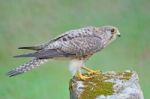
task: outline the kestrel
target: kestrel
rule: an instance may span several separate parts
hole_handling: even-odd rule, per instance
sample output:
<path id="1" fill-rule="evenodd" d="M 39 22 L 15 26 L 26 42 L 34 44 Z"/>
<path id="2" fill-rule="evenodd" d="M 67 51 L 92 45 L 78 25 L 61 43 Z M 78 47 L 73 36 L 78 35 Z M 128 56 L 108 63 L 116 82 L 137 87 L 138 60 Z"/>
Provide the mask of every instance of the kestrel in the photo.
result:
<path id="1" fill-rule="evenodd" d="M 88 26 L 90 27 L 86 27 L 78 29 L 68 31 L 57 37 L 53 39 L 46 43 L 37 46 L 23 47 L 18 48 L 20 49 L 24 49 L 35 50 L 35 52 L 33 53 L 24 54 L 16 56 L 14 57 L 32 57 L 34 58 L 30 61 L 12 70 L 7 73 L 9 77 L 14 76 L 20 74 L 21 74 L 30 70 L 41 65 L 42 64 L 48 61 L 48 59 L 54 59 L 63 58 L 71 60 L 70 68 L 74 75 L 81 79 L 85 79 L 88 77 L 86 76 L 81 74 L 81 69 L 83 69 L 91 73 L 95 73 L 95 71 L 88 68 L 84 66 L 85 61 L 91 56 L 95 53 L 102 50 L 104 48 L 110 43 L 118 37 L 116 36 L 120 36 L 119 30 L 116 27 L 112 26 L 106 26 L 98 27 Z"/>

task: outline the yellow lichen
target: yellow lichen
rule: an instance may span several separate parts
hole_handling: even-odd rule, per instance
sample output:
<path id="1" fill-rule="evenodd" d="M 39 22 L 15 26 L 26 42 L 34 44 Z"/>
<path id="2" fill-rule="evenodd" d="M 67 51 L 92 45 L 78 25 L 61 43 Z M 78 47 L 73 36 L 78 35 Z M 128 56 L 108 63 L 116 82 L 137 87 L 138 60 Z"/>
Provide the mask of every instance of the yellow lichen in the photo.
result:
<path id="1" fill-rule="evenodd" d="M 129 80 L 131 77 L 132 76 L 132 72 L 122 72 L 117 74 L 119 77 L 119 79 L 124 80 Z"/>
<path id="2" fill-rule="evenodd" d="M 80 98 L 78 99 L 94 99 L 98 96 L 103 95 L 111 95 L 113 92 L 113 83 L 109 82 L 105 82 L 104 78 L 103 80 L 104 75 L 102 74 L 98 75 L 93 75 L 93 78 L 92 78 L 88 80 L 84 81 L 85 89 L 84 90 L 80 96 Z"/>
<path id="3" fill-rule="evenodd" d="M 111 80 L 109 79 L 116 78 L 122 80 L 129 80 L 131 78 L 132 74 L 132 72 L 123 72 L 117 73 L 113 72 L 109 72 L 107 73 L 103 73 L 88 75 L 90 74 L 84 74 L 84 76 L 91 77 L 91 79 L 86 79 L 88 80 L 83 81 L 84 86 L 84 90 L 83 91 L 80 95 L 79 99 L 94 99 L 99 96 L 104 95 L 104 96 L 111 95 L 114 93 L 113 88 L 114 83 L 106 81 L 107 80 Z"/>

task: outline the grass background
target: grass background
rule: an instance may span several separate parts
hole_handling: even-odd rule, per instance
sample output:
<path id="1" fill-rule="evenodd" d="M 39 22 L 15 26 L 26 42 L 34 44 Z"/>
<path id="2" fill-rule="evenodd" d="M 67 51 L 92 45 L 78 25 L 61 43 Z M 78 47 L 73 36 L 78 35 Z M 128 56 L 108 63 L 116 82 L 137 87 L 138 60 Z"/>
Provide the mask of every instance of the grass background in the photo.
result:
<path id="1" fill-rule="evenodd" d="M 122 71 L 128 69 L 134 70 L 138 72 L 140 79 L 140 83 L 146 99 L 150 98 L 150 93 L 149 95 L 150 87 L 150 71 L 149 73 L 150 67 L 150 15 L 149 11 L 150 7 L 150 0 L 0 0 L 0 99 L 69 99 L 68 82 L 71 77 L 71 75 L 68 70 L 68 61 L 51 61 L 37 69 L 19 76 L 12 78 L 7 77 L 5 73 L 9 70 L 29 60 L 30 59 L 15 59 L 11 57 L 14 55 L 29 51 L 15 49 L 20 46 L 28 46 L 38 44 L 47 41 L 51 38 L 68 30 L 92 25 L 94 26 L 111 25 L 118 27 L 123 37 L 117 39 L 116 41 L 111 44 L 101 52 L 91 57 L 91 59 L 87 62 L 87 66 L 96 69 L 100 69 L 104 71 L 114 70 L 117 71 Z"/>

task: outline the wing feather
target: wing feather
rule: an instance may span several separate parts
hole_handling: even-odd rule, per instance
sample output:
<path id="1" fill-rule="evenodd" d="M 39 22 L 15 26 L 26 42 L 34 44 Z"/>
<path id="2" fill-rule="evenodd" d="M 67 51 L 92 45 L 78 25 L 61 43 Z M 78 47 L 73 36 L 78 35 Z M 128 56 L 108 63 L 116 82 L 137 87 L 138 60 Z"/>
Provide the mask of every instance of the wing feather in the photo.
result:
<path id="1" fill-rule="evenodd" d="M 62 44 L 63 46 L 61 47 L 61 51 L 62 49 L 65 53 L 66 52 L 73 54 L 76 54 L 78 57 L 78 55 L 82 56 L 83 55 L 87 55 L 92 54 L 102 49 L 103 47 L 103 43 L 101 39 L 102 38 L 91 36 L 88 36 L 84 37 L 78 37 L 71 40 Z"/>
<path id="2" fill-rule="evenodd" d="M 13 57 L 35 57 L 39 59 L 45 59 L 57 57 L 65 57 L 63 56 L 68 57 L 74 54 L 67 53 L 62 51 L 58 49 L 46 49 L 48 50 L 43 50 L 33 53 L 29 53 L 15 56 Z"/>
<path id="3" fill-rule="evenodd" d="M 22 49 L 35 50 L 41 50 L 42 48 L 42 46 L 30 46 L 26 47 L 20 47 L 17 49 Z"/>
<path id="4" fill-rule="evenodd" d="M 50 42 L 37 46 L 25 47 L 21 47 L 18 49 L 28 49 L 37 50 L 37 52 L 33 53 L 26 54 L 15 56 L 16 57 L 36 57 L 41 59 L 57 57 L 71 57 L 75 55 L 84 55 L 88 54 L 93 53 L 101 49 L 102 47 L 102 43 L 100 38 L 94 36 L 93 31 L 95 27 L 86 27 L 84 28 L 78 29 L 69 31 L 63 34 L 58 37 L 54 38 L 55 39 L 48 41 Z"/>

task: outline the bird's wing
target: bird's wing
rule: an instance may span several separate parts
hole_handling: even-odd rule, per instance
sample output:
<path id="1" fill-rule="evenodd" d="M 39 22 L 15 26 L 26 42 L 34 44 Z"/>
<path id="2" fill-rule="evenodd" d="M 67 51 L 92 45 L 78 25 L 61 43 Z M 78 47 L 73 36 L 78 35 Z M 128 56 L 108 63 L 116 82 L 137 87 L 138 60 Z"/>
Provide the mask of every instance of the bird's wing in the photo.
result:
<path id="1" fill-rule="evenodd" d="M 24 49 L 33 50 L 37 50 L 37 51 L 42 49 L 44 47 L 41 45 L 37 46 L 33 46 L 21 47 L 17 48 L 20 49 Z"/>
<path id="2" fill-rule="evenodd" d="M 59 42 L 61 41 L 56 41 L 53 46 L 53 50 L 52 48 L 51 50 L 52 47 L 43 49 L 43 50 L 38 51 L 34 53 L 25 54 L 16 56 L 14 57 L 35 57 L 41 59 L 55 58 L 58 57 L 69 57 L 80 56 L 92 54 L 102 49 L 103 47 L 102 40 L 100 38 L 93 36 L 85 36 L 83 37 L 77 37 L 73 39 L 67 41 Z"/>
<path id="3" fill-rule="evenodd" d="M 66 42 L 62 43 L 62 45 L 61 50 L 68 53 L 78 55 L 76 56 L 80 55 L 78 56 L 88 55 L 92 54 L 102 49 L 103 47 L 103 43 L 101 38 L 94 36 L 87 36 L 83 37 L 78 37 L 68 41 L 69 42 Z"/>
<path id="4" fill-rule="evenodd" d="M 50 41 L 46 46 L 40 47 L 42 46 L 28 47 L 23 47 L 21 48 L 36 49 L 41 49 L 36 51 L 38 52 L 26 54 L 15 56 L 18 57 L 35 57 L 43 59 L 45 58 L 62 57 L 70 57 L 76 55 L 81 55 L 91 53 L 93 53 L 100 49 L 101 49 L 102 45 L 101 42 L 101 38 L 95 36 L 93 32 L 95 27 L 85 27 L 87 28 L 76 29 L 78 30 L 73 30 L 69 31 L 58 37 Z"/>
<path id="5" fill-rule="evenodd" d="M 49 42 L 50 43 L 57 41 L 63 41 L 61 40 L 66 41 L 67 39 L 71 39 L 82 36 L 86 36 L 93 35 L 94 29 L 96 29 L 96 27 L 89 26 L 87 27 L 86 27 L 78 29 L 71 30 L 66 32 L 61 35 L 60 35 Z"/>
<path id="6" fill-rule="evenodd" d="M 37 52 L 24 54 L 15 56 L 13 57 L 35 57 L 39 59 L 46 59 L 50 58 L 63 57 L 68 57 L 74 55 L 63 51 L 59 49 L 48 49 L 44 50 L 46 49 L 38 51 Z"/>
<path id="7" fill-rule="evenodd" d="M 71 30 L 66 32 L 61 35 L 60 35 L 57 37 L 47 42 L 40 45 L 34 46 L 20 47 L 17 49 L 22 49 L 37 50 L 37 51 L 41 50 L 50 45 L 51 47 L 51 43 L 54 43 L 56 41 L 65 41 L 73 39 L 77 37 L 84 36 L 86 36 L 93 35 L 93 31 L 96 27 L 89 26 L 87 27 L 83 27 L 85 28 Z"/>

